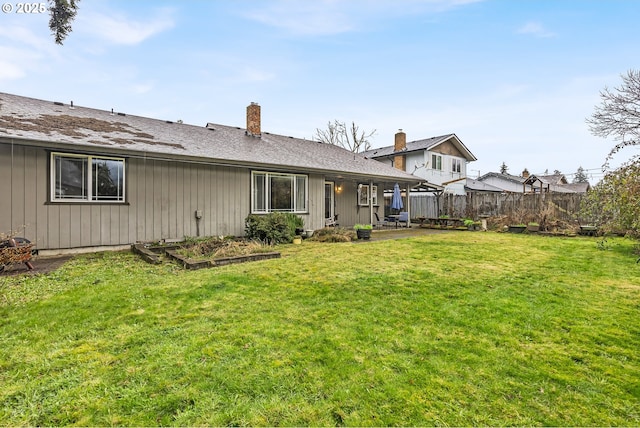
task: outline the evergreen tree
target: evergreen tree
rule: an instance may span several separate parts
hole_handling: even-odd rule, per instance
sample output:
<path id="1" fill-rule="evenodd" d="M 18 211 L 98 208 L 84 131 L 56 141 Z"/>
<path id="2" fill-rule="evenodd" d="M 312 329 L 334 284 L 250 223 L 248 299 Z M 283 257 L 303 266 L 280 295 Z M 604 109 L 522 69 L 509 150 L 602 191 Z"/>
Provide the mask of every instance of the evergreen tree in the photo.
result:
<path id="1" fill-rule="evenodd" d="M 588 183 L 588 178 L 586 173 L 582 166 L 580 166 L 577 170 L 574 177 L 572 181 L 574 183 Z"/>
<path id="2" fill-rule="evenodd" d="M 49 26 L 56 43 L 62 45 L 65 38 L 72 30 L 71 23 L 75 18 L 77 13 L 79 0 L 49 0 L 49 11 L 50 15 Z"/>

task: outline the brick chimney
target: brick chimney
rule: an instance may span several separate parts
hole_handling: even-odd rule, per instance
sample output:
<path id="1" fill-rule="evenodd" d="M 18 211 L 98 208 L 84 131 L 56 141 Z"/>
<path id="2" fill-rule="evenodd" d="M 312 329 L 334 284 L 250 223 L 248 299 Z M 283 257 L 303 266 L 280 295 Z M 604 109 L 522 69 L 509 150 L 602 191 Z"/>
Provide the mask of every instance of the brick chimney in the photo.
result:
<path id="1" fill-rule="evenodd" d="M 523 178 L 527 179 L 530 175 L 530 174 L 526 167 L 522 172 L 522 178 Z"/>
<path id="2" fill-rule="evenodd" d="M 406 156 L 403 151 L 406 151 L 406 133 L 403 132 L 401 128 L 395 135 L 394 151 L 396 154 L 394 158 L 393 166 L 398 169 L 405 171 L 406 169 Z"/>
<path id="3" fill-rule="evenodd" d="M 261 137 L 261 114 L 260 105 L 254 102 L 252 102 L 247 108 L 246 119 L 247 123 L 246 128 L 247 135 Z"/>

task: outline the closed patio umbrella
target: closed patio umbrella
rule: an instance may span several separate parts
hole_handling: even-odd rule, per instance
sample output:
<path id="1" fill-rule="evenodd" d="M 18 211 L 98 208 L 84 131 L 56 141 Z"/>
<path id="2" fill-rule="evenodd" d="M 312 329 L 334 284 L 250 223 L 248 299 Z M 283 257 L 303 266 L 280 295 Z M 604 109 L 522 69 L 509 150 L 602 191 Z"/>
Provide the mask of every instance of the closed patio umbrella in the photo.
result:
<path id="1" fill-rule="evenodd" d="M 394 186 L 393 194 L 391 204 L 391 209 L 395 209 L 399 211 L 403 208 L 403 204 L 400 189 L 398 184 L 397 182 Z"/>

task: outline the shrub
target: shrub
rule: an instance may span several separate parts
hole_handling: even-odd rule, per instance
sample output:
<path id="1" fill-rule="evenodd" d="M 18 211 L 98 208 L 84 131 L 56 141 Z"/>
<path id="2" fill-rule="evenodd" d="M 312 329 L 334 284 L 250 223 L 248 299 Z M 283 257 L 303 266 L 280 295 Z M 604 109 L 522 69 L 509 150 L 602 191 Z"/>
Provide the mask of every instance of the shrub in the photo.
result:
<path id="1" fill-rule="evenodd" d="M 297 228 L 302 228 L 304 224 L 302 219 L 294 214 L 277 212 L 264 215 L 250 214 L 245 221 L 245 234 L 247 238 L 261 241 L 270 244 L 291 243 Z"/>
<path id="2" fill-rule="evenodd" d="M 321 242 L 349 242 L 355 239 L 356 235 L 354 231 L 342 228 L 336 227 L 334 228 L 325 228 L 316 230 L 310 240 Z"/>
<path id="3" fill-rule="evenodd" d="M 209 237 L 203 239 L 195 240 L 191 240 L 185 243 L 179 251 L 182 255 L 189 257 L 196 258 L 213 259 L 223 257 L 229 257 L 245 255 L 265 252 L 270 250 L 270 246 L 265 246 L 262 242 L 247 240 L 241 238 L 237 239 L 233 237 Z"/>

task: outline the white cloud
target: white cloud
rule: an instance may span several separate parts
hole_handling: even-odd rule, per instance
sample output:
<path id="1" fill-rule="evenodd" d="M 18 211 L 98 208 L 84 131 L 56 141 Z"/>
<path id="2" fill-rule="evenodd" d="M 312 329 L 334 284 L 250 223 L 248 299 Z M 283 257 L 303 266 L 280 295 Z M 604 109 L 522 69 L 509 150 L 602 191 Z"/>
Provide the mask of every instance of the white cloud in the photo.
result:
<path id="1" fill-rule="evenodd" d="M 0 61 L 0 81 L 17 79 L 25 76 L 24 70 L 19 66 L 15 64 L 4 61 Z"/>
<path id="2" fill-rule="evenodd" d="M 557 36 L 555 33 L 548 30 L 541 24 L 537 22 L 529 22 L 521 26 L 516 32 L 520 34 L 525 34 L 532 35 L 539 38 L 549 38 Z"/>
<path id="3" fill-rule="evenodd" d="M 150 92 L 155 86 L 155 84 L 151 82 L 147 82 L 145 83 L 141 83 L 133 85 L 131 88 L 132 92 L 138 94 L 144 94 Z"/>
<path id="4" fill-rule="evenodd" d="M 44 59 L 57 58 L 59 55 L 56 50 L 53 42 L 24 25 L 10 25 L 0 27 L 0 80 L 9 80 L 18 79 L 24 77 L 32 70 L 39 70 L 43 68 L 43 63 Z"/>
<path id="5" fill-rule="evenodd" d="M 281 28 L 298 35 L 325 35 L 343 33 L 353 29 L 353 24 L 342 8 L 336 7 L 338 2 L 334 1 L 306 1 L 302 2 L 287 0 L 268 3 L 265 8 L 247 13 L 248 18 L 270 26 Z"/>
<path id="6" fill-rule="evenodd" d="M 295 35 L 327 35 L 338 34 L 356 30 L 363 28 L 378 20 L 421 13 L 438 13 L 457 7 L 479 2 L 483 0 L 328 0 L 300 1 L 296 0 L 277 0 L 264 3 L 264 7 L 255 9 L 249 12 L 241 12 L 245 17 L 263 24 L 282 29 Z"/>
<path id="7" fill-rule="evenodd" d="M 243 69 L 238 71 L 238 76 L 237 80 L 241 82 L 261 82 L 268 81 L 273 79 L 277 76 L 273 73 L 272 73 L 251 67 L 246 67 Z"/>
<path id="8" fill-rule="evenodd" d="M 88 33 L 93 34 L 112 43 L 127 45 L 136 45 L 153 36 L 174 27 L 175 23 L 171 15 L 171 11 L 165 9 L 158 12 L 155 17 L 145 21 L 131 19 L 122 15 L 107 15 L 103 13 L 91 12 L 78 15 L 78 29 Z"/>

